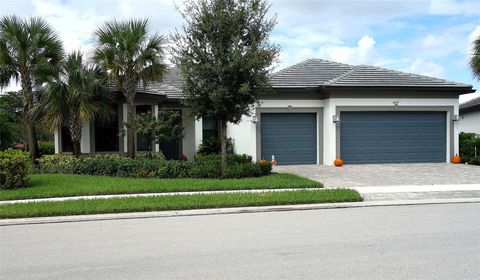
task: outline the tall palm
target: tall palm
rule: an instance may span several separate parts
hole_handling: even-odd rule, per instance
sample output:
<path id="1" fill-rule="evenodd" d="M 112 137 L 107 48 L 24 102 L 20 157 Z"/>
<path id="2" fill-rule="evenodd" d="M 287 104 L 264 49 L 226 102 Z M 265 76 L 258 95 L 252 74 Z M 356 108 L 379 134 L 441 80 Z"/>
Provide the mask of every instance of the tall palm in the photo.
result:
<path id="1" fill-rule="evenodd" d="M 81 153 L 80 143 L 82 134 L 82 127 L 84 123 L 88 123 L 94 119 L 108 120 L 111 113 L 111 109 L 110 105 L 112 101 L 111 95 L 108 92 L 106 78 L 100 69 L 85 62 L 80 52 L 75 51 L 68 55 L 64 64 L 58 76 L 52 78 L 48 81 L 39 104 L 39 108 L 43 114 L 42 120 L 52 131 L 64 125 L 68 126 L 73 146 L 73 153 L 78 157 Z"/>
<path id="2" fill-rule="evenodd" d="M 472 49 L 473 51 L 473 53 L 470 62 L 470 67 L 472 71 L 475 78 L 480 79 L 480 36 L 475 40 L 474 40 Z"/>
<path id="3" fill-rule="evenodd" d="M 28 148 L 33 159 L 38 158 L 38 148 L 35 121 L 32 111 L 35 103 L 34 88 L 43 81 L 38 79 L 46 69 L 56 68 L 62 60 L 62 44 L 58 37 L 57 33 L 53 30 L 49 24 L 40 18 L 34 17 L 27 20 L 23 20 L 15 16 L 3 16 L 0 20 L 0 87 L 7 87 L 12 80 L 16 83 L 20 82 L 21 85 L 23 122 L 25 126 L 28 142 Z"/>
<path id="4" fill-rule="evenodd" d="M 163 49 L 162 45 L 164 41 L 163 37 L 157 34 L 149 35 L 148 20 L 133 20 L 119 21 L 114 20 L 107 22 L 95 32 L 96 41 L 94 55 L 94 61 L 100 65 L 107 71 L 109 79 L 122 93 L 126 100 L 128 113 L 127 122 L 132 125 L 135 113 L 134 101 L 139 83 L 147 84 L 161 80 L 166 70 L 166 64 L 163 63 L 164 57 Z M 127 146 L 129 157 L 135 157 L 134 129 L 127 129 Z"/>

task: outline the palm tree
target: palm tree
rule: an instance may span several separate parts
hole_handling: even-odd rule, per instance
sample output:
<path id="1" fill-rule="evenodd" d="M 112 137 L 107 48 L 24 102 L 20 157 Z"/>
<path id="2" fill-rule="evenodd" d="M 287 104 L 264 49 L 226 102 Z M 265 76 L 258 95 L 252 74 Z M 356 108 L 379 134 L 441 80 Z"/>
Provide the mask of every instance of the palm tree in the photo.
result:
<path id="1" fill-rule="evenodd" d="M 51 78 L 47 83 L 38 106 L 43 115 L 42 120 L 49 129 L 53 130 L 57 129 L 64 125 L 68 126 L 73 146 L 73 154 L 78 157 L 81 153 L 80 142 L 82 134 L 82 127 L 84 123 L 88 123 L 94 119 L 108 120 L 112 110 L 110 106 L 112 99 L 107 88 L 106 78 L 102 71 L 97 67 L 85 63 L 82 54 L 77 51 L 73 51 L 67 58 L 58 76 Z"/>
<path id="2" fill-rule="evenodd" d="M 470 67 L 472 71 L 475 78 L 480 79 L 480 35 L 473 43 L 473 54 L 470 61 Z"/>
<path id="3" fill-rule="evenodd" d="M 162 45 L 164 41 L 163 37 L 157 34 L 149 36 L 148 19 L 138 20 L 133 19 L 125 21 L 117 21 L 115 20 L 107 22 L 95 32 L 96 42 L 94 50 L 94 61 L 107 71 L 109 79 L 122 93 L 126 100 L 128 113 L 127 122 L 132 125 L 135 113 L 134 101 L 139 83 L 147 84 L 161 80 L 166 70 L 166 64 L 163 63 L 164 57 Z M 134 129 L 128 129 L 127 133 L 128 153 L 131 158 L 135 157 Z"/>
<path id="4" fill-rule="evenodd" d="M 16 83 L 20 82 L 21 86 L 22 102 L 22 118 L 26 129 L 28 148 L 33 159 L 38 158 L 38 148 L 35 119 L 32 113 L 36 98 L 34 94 L 35 87 L 43 82 L 39 79 L 45 69 L 56 68 L 62 60 L 62 44 L 57 35 L 47 22 L 38 17 L 33 17 L 28 20 L 23 20 L 15 16 L 3 16 L 0 20 L 0 87 L 5 87 L 9 85 L 12 80 Z"/>

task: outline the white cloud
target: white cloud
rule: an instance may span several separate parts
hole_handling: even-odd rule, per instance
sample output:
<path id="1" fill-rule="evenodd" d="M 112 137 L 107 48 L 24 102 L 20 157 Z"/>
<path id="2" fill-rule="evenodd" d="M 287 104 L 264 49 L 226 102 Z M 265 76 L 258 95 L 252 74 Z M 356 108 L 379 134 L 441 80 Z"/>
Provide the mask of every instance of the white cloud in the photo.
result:
<path id="1" fill-rule="evenodd" d="M 426 61 L 422 58 L 418 58 L 412 62 L 406 71 L 422 75 L 440 78 L 444 78 L 446 74 L 445 69 L 440 65 L 430 61 Z"/>
<path id="2" fill-rule="evenodd" d="M 430 2 L 429 13 L 437 15 L 480 15 L 480 2 L 477 0 L 466 0 L 462 1 L 450 0 L 431 0 Z"/>

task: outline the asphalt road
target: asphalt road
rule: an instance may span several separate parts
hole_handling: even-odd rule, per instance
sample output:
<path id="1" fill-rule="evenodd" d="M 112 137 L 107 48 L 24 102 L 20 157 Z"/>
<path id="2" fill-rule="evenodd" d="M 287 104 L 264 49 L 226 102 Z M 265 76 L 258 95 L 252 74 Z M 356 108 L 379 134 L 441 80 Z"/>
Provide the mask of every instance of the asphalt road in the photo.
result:
<path id="1" fill-rule="evenodd" d="M 0 279 L 356 279 L 480 279 L 480 204 L 470 204 L 382 207 L 222 215 L 106 221 L 0 227 Z"/>

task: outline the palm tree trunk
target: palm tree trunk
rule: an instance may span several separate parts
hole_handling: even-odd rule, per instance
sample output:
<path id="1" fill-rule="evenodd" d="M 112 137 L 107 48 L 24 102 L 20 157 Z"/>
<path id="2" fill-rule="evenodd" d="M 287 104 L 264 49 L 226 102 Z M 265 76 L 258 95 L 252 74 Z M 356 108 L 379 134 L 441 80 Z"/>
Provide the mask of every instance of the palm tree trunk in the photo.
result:
<path id="1" fill-rule="evenodd" d="M 32 122 L 26 122 L 27 124 L 27 129 L 28 145 L 28 149 L 31 155 L 32 160 L 33 160 L 37 159 L 39 155 L 38 148 L 38 142 L 37 137 L 35 124 Z"/>
<path id="2" fill-rule="evenodd" d="M 81 153 L 81 143 L 80 145 L 82 134 L 82 128 L 83 124 L 82 123 L 79 119 L 79 117 L 76 112 L 70 112 L 70 119 L 69 130 L 71 137 L 73 149 L 73 153 L 77 158 L 80 157 Z"/>
<path id="3" fill-rule="evenodd" d="M 134 123 L 135 111 L 134 98 L 128 98 L 127 96 L 127 122 L 129 126 L 127 130 L 127 150 L 129 157 L 134 158 L 135 158 L 135 127 Z"/>
<path id="4" fill-rule="evenodd" d="M 73 149 L 73 155 L 78 158 L 79 156 L 80 158 L 81 152 L 81 146 L 80 141 L 76 140 L 74 141 L 72 141 Z"/>
<path id="5" fill-rule="evenodd" d="M 26 127 L 27 137 L 27 146 L 31 156 L 32 160 L 35 161 L 38 157 L 38 144 L 35 124 L 34 119 L 32 115 L 33 103 L 33 99 L 32 84 L 28 74 L 24 73 L 21 74 L 22 94 L 23 107 L 22 113 L 23 121 Z"/>

